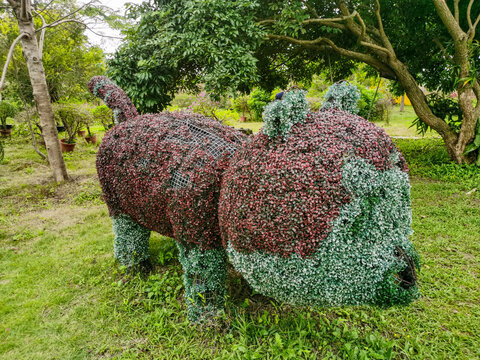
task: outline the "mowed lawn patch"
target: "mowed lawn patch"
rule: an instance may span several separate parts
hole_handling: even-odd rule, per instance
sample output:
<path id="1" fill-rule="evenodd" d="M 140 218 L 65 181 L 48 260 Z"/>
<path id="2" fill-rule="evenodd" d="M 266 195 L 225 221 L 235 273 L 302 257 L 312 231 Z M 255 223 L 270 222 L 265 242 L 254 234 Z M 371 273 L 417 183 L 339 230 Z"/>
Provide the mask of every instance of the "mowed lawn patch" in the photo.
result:
<path id="1" fill-rule="evenodd" d="M 209 326 L 198 326 L 188 322 L 184 303 L 182 273 L 173 241 L 154 233 L 151 240 L 152 271 L 128 275 L 113 258 L 111 221 L 101 195 L 95 170 L 96 147 L 79 142 L 73 154 L 65 156 L 72 182 L 56 185 L 50 183 L 48 166 L 40 160 L 26 140 L 14 139 L 5 141 L 6 158 L 0 169 L 0 359 L 314 359 L 318 358 L 343 359 L 471 359 L 480 357 L 480 291 L 478 286 L 480 275 L 480 174 L 477 168 L 449 164 L 439 140 L 400 140 L 396 143 L 404 152 L 412 170 L 413 241 L 422 257 L 422 269 L 419 276 L 423 298 L 407 307 L 382 309 L 368 307 L 322 308 L 294 308 L 254 293 L 234 271 L 229 272 L 226 314 Z"/>

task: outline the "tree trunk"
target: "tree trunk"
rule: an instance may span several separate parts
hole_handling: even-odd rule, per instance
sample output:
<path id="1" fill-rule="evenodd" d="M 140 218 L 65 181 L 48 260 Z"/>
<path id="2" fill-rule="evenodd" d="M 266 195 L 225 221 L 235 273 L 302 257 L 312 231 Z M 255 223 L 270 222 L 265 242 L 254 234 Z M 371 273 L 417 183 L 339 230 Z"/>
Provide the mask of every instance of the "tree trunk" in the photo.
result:
<path id="1" fill-rule="evenodd" d="M 29 73 L 30 79 L 33 89 L 33 93 L 37 110 L 39 115 L 42 132 L 45 141 L 48 159 L 55 181 L 60 182 L 68 179 L 66 168 L 62 154 L 52 107 L 46 81 L 45 74 L 35 34 L 35 30 L 32 16 L 28 19 L 22 19 L 18 10 L 17 12 L 18 24 L 20 33 L 25 33 L 29 37 L 23 37 L 21 41 Z"/>
<path id="2" fill-rule="evenodd" d="M 426 97 L 413 77 L 409 72 L 406 66 L 396 58 L 390 59 L 389 64 L 397 76 L 398 80 L 404 89 L 406 94 L 409 98 L 417 116 L 430 127 L 439 133 L 439 135 L 443 138 L 445 146 L 450 158 L 454 161 L 460 164 L 470 162 L 463 154 L 465 146 L 462 148 L 457 146 L 459 136 L 452 131 L 447 123 L 442 119 L 435 116 L 427 104 Z"/>
<path id="3" fill-rule="evenodd" d="M 405 111 L 404 106 L 405 108 L 405 93 L 403 93 L 401 97 L 400 108 L 400 112 L 404 112 Z"/>

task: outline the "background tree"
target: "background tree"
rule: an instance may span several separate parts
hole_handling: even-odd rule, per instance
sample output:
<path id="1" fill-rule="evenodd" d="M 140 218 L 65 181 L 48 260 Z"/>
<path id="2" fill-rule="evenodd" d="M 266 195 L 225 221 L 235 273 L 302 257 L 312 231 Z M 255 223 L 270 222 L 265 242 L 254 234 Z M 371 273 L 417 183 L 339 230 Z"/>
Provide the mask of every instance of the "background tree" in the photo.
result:
<path id="1" fill-rule="evenodd" d="M 51 100 L 70 97 L 81 98 L 89 97 L 85 82 L 92 76 L 103 72 L 103 53 L 99 48 L 89 46 L 84 31 L 88 25 L 85 21 L 85 16 L 94 19 L 100 17 L 113 23 L 119 18 L 109 15 L 105 8 L 91 6 L 91 2 L 79 7 L 72 1 L 37 3 L 33 9 L 30 0 L 8 0 L 11 15 L 3 11 L 0 23 L 2 28 L 1 47 L 4 51 L 0 53 L 5 59 L 0 86 L 0 92 L 3 88 L 8 75 L 10 81 L 7 90 L 11 95 L 16 95 L 26 103 L 33 99 L 40 119 L 40 125 L 46 145 L 48 158 L 55 180 L 59 182 L 68 178 L 60 147 L 51 104 Z M 22 51 L 16 50 L 15 45 L 20 42 L 22 46 Z M 46 31 L 54 27 L 54 31 Z M 5 48 L 5 44 L 12 45 Z M 26 60 L 24 64 L 22 57 Z"/>
<path id="2" fill-rule="evenodd" d="M 475 129 L 480 113 L 480 87 L 477 74 L 479 50 L 477 28 L 480 17 L 480 3 L 475 1 L 443 0 L 306 0 L 302 1 L 242 0 L 232 2 L 224 0 L 199 0 L 175 1 L 163 0 L 138 6 L 130 15 L 139 21 L 128 33 L 126 41 L 110 64 L 110 72 L 118 83 L 125 88 L 143 111 L 163 107 L 174 90 L 203 82 L 210 91 L 221 92 L 228 88 L 243 89 L 258 85 L 271 86 L 277 81 L 284 81 L 284 73 L 293 78 L 307 77 L 316 71 L 315 67 L 328 66 L 328 62 L 338 64 L 338 57 L 368 64 L 386 78 L 396 80 L 409 96 L 416 113 L 423 122 L 441 135 L 451 159 L 459 163 L 469 162 L 473 159 L 465 155 L 465 147 L 475 138 Z M 432 112 L 421 89 L 421 85 L 447 92 L 456 90 L 463 115 L 463 123 L 458 131 Z M 138 73 L 123 79 L 122 71 L 126 58 L 130 61 L 124 73 Z M 142 97 L 150 99 L 142 108 Z M 164 81 L 164 87 L 157 79 Z"/>

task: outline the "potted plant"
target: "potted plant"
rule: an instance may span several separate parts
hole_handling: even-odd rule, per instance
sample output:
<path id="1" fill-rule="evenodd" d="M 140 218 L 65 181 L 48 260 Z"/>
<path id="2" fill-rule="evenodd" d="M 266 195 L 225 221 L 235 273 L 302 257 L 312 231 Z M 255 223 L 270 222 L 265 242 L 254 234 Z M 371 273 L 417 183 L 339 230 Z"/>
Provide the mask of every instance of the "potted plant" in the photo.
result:
<path id="1" fill-rule="evenodd" d="M 97 140 L 96 134 L 91 131 L 90 127 L 93 123 L 93 116 L 91 112 L 87 111 L 83 111 L 83 123 L 86 129 L 86 136 L 84 136 L 86 142 L 92 144 L 96 144 Z"/>
<path id="2" fill-rule="evenodd" d="M 13 124 L 7 124 L 7 119 L 10 119 L 15 116 L 18 110 L 17 109 L 14 105 L 6 101 L 0 101 L 0 120 L 1 124 L 0 128 L 0 132 L 3 137 L 6 137 L 11 135 L 11 129 L 13 128 Z"/>
<path id="3" fill-rule="evenodd" d="M 93 118 L 94 122 L 101 122 L 106 131 L 110 130 L 115 124 L 114 118 L 113 111 L 105 105 L 101 105 L 97 107 L 92 111 Z"/>
<path id="4" fill-rule="evenodd" d="M 248 95 L 243 95 L 236 98 L 235 97 L 234 104 L 234 109 L 242 114 L 239 119 L 241 123 L 246 121 L 246 114 L 249 113 L 248 99 Z"/>
<path id="5" fill-rule="evenodd" d="M 56 106 L 55 111 L 58 115 L 61 120 L 64 127 L 66 131 L 65 138 L 60 140 L 63 153 L 64 152 L 71 152 L 74 150 L 76 143 L 75 139 L 78 131 L 83 124 L 81 112 L 75 105 L 71 104 L 65 104 Z"/>

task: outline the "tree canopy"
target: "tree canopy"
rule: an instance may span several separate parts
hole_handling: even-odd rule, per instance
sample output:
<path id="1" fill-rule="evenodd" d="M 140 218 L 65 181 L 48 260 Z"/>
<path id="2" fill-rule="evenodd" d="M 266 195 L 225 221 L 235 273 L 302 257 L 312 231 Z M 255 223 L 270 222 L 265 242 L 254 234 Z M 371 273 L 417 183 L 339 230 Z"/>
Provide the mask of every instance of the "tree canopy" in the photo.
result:
<path id="1" fill-rule="evenodd" d="M 396 80 L 409 96 L 419 118 L 443 137 L 450 155 L 456 162 L 468 162 L 463 153 L 465 146 L 475 138 L 475 128 L 480 112 L 480 106 L 473 107 L 471 99 L 480 97 L 480 85 L 477 80 L 479 45 L 476 29 L 479 22 L 480 3 L 475 1 L 443 0 L 300 0 L 296 1 L 250 0 L 229 1 L 225 0 L 158 0 L 135 7 L 129 15 L 138 21 L 127 33 L 127 38 L 109 65 L 110 74 L 118 84 L 125 88 L 141 111 L 154 111 L 163 108 L 169 101 L 174 91 L 180 89 L 192 89 L 202 82 L 208 91 L 216 93 L 231 89 L 244 91 L 255 85 L 266 87 L 281 86 L 288 80 L 306 79 L 323 67 L 334 67 L 345 70 L 355 61 L 368 64 L 386 78 Z M 456 90 L 465 116 L 460 130 L 452 129 L 444 120 L 433 114 L 419 85 L 448 92 Z"/>
<path id="2" fill-rule="evenodd" d="M 105 70 L 104 59 L 104 53 L 100 47 L 89 44 L 85 31 L 85 26 L 76 22 L 67 22 L 45 32 L 45 38 L 43 42 L 43 61 L 49 93 L 53 101 L 71 98 L 83 99 L 90 96 L 86 84 L 89 78 L 95 75 L 103 74 Z M 4 91 L 4 97 L 22 98 L 28 102 L 33 102 L 33 94 L 27 67 L 24 60 L 21 47 L 17 46 L 14 51 L 14 55 L 7 72 L 7 85 Z M 10 11 L 0 10 L 0 63 L 4 64 L 10 46 L 19 33 L 17 21 Z M 52 23 L 74 10 L 75 2 L 54 2 L 47 8 L 41 3 L 37 6 L 37 10 L 48 24 Z M 36 29 L 42 28 L 43 23 L 40 17 L 36 16 L 34 20 Z"/>

